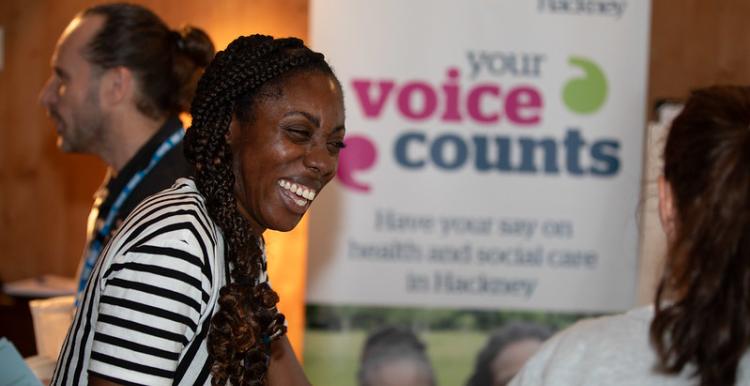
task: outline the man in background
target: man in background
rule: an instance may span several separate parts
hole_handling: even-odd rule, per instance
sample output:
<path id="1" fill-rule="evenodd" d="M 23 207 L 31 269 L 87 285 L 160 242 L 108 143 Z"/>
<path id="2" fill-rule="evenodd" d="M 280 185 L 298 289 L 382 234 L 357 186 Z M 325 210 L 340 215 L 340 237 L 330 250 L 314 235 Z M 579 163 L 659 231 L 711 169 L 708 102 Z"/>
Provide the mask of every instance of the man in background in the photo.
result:
<path id="1" fill-rule="evenodd" d="M 78 273 L 78 295 L 84 290 L 91 271 L 102 248 L 127 216 L 144 198 L 170 186 L 177 178 L 190 175 L 191 171 L 183 155 L 182 138 L 185 130 L 177 115 L 188 110 L 200 73 L 214 56 L 214 46 L 207 34 L 200 29 L 189 26 L 173 31 L 156 14 L 141 6 L 130 4 L 105 4 L 88 8 L 76 16 L 61 35 L 52 57 L 52 74 L 40 94 L 40 102 L 56 126 L 58 147 L 64 152 L 92 154 L 103 160 L 108 167 L 104 182 L 95 195 L 87 226 L 87 241 Z"/>

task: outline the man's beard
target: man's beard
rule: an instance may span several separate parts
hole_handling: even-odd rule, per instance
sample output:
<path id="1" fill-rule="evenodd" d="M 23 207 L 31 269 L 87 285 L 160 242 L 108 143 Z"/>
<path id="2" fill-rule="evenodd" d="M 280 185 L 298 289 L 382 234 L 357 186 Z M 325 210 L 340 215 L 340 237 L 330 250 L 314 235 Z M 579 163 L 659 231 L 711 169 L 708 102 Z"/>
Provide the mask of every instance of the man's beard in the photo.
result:
<path id="1" fill-rule="evenodd" d="M 63 131 L 59 134 L 58 145 L 62 151 L 72 153 L 95 153 L 104 145 L 105 128 L 98 96 L 96 92 L 98 88 L 93 85 L 87 93 L 84 103 L 75 110 L 72 115 L 70 125 L 62 120 L 60 114 L 54 109 L 50 110 L 50 115 L 56 118 L 63 126 Z"/>

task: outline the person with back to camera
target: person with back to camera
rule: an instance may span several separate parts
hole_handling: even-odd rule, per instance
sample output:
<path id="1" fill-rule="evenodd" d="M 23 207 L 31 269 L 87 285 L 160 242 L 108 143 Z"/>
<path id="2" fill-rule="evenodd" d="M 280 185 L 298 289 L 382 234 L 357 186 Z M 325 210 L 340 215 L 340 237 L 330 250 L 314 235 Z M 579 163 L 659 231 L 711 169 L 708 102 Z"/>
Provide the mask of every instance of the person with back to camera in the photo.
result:
<path id="1" fill-rule="evenodd" d="M 474 371 L 467 381 L 466 386 L 506 386 L 513 377 L 551 334 L 551 330 L 543 326 L 530 322 L 515 321 L 507 324 L 491 334 L 484 347 L 477 355 Z"/>
<path id="2" fill-rule="evenodd" d="M 659 215 L 668 240 L 666 264 L 653 306 L 637 309 L 624 314 L 580 322 L 551 339 L 527 364 L 510 385 L 694 385 L 707 386 L 750 385 L 748 346 L 750 342 L 750 87 L 717 86 L 693 91 L 682 111 L 673 122 L 666 141 L 663 174 L 659 179 Z"/>
<path id="3" fill-rule="evenodd" d="M 268 284 L 262 234 L 267 228 L 286 232 L 294 228 L 320 191 L 335 176 L 339 151 L 344 145 L 344 106 L 341 86 L 322 54 L 311 51 L 298 39 L 255 35 L 236 39 L 211 62 L 200 81 L 191 110 L 193 121 L 185 136 L 185 153 L 196 170 L 195 179 L 179 179 L 174 186 L 143 201 L 124 222 L 119 232 L 104 249 L 87 286 L 55 371 L 52 385 L 94 385 L 123 384 L 178 385 L 309 385 L 285 335 L 284 317 L 276 308 L 278 297 Z"/>
<path id="4" fill-rule="evenodd" d="M 118 226 L 144 198 L 171 186 L 177 178 L 191 175 L 191 170 L 183 154 L 182 138 L 185 133 L 177 114 L 188 110 L 199 75 L 214 55 L 214 47 L 208 35 L 201 29 L 187 26 L 178 31 L 172 30 L 154 13 L 139 5 L 116 3 L 93 6 L 84 10 L 72 20 L 59 39 L 52 58 L 53 73 L 40 93 L 39 99 L 56 125 L 59 148 L 65 152 L 94 154 L 108 165 L 106 177 L 95 198 L 88 220 L 86 245 L 78 271 L 78 293 L 82 292 L 102 248 L 115 232 Z"/>
<path id="5" fill-rule="evenodd" d="M 386 326 L 370 333 L 364 344 L 360 360 L 360 368 L 358 372 L 358 386 L 432 386 L 436 384 L 432 367 L 425 350 L 425 345 L 411 329 L 392 326 Z"/>

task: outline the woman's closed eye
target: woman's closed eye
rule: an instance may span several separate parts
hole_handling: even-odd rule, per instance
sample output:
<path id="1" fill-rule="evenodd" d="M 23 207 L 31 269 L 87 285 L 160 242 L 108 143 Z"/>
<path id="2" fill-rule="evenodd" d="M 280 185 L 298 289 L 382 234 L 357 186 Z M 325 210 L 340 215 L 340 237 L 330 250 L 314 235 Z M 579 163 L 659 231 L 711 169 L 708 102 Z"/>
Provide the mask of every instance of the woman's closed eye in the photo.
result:
<path id="1" fill-rule="evenodd" d="M 336 141 L 332 141 L 328 142 L 328 146 L 329 150 L 332 154 L 337 154 L 343 149 L 347 146 L 346 145 L 343 140 L 334 140 Z"/>
<path id="2" fill-rule="evenodd" d="M 290 138 L 295 141 L 301 141 L 308 140 L 311 136 L 311 132 L 307 128 L 301 127 L 296 126 L 285 129 Z"/>

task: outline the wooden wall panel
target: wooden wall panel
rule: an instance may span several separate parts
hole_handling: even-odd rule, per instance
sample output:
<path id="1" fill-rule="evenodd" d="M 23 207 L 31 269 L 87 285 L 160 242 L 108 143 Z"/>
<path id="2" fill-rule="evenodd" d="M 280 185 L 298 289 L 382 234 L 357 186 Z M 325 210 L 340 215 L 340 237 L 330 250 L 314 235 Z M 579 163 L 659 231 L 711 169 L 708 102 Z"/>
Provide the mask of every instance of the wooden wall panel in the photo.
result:
<path id="1" fill-rule="evenodd" d="M 716 84 L 750 84 L 750 3 L 745 0 L 726 0 L 716 1 L 694 0 L 652 0 L 651 52 L 649 78 L 649 107 L 653 107 L 653 102 L 661 98 L 683 98 L 691 89 Z"/>
<path id="2" fill-rule="evenodd" d="M 49 74 L 49 58 L 58 35 L 74 12 L 59 9 L 59 3 L 36 1 L 5 1 L 0 6 L 0 23 L 5 31 L 5 67 L 0 73 L 0 130 L 2 137 L 0 148 L 0 232 L 0 280 L 7 281 L 43 273 L 72 274 L 83 243 L 83 226 L 93 190 L 97 186 L 103 167 L 91 157 L 61 155 L 56 149 L 53 129 L 36 101 L 38 92 Z"/>

